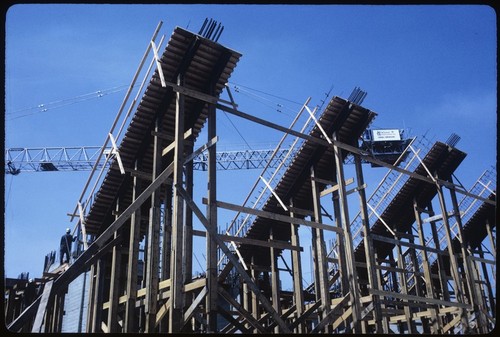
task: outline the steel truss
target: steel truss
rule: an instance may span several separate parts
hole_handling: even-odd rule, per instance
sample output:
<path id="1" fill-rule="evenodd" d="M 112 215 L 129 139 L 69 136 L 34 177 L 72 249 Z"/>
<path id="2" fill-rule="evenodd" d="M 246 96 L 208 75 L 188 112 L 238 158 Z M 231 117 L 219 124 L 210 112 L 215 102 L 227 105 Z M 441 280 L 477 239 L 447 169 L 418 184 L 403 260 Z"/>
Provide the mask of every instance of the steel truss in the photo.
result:
<path id="1" fill-rule="evenodd" d="M 112 147 L 105 148 L 103 152 L 105 156 L 101 157 L 99 161 L 96 160 L 102 150 L 100 146 L 82 146 L 80 147 L 53 147 L 31 148 L 9 148 L 5 150 L 5 174 L 17 175 L 22 172 L 76 171 L 91 171 L 94 167 L 99 170 L 104 167 L 108 169 L 111 163 L 106 157 L 112 156 Z M 240 150 L 220 151 L 216 153 L 218 170 L 262 169 L 266 166 L 273 154 L 273 149 L 258 149 L 256 150 Z M 199 171 L 206 171 L 208 167 L 208 155 L 205 153 L 200 153 L 193 160 L 193 169 Z M 288 149 L 281 149 L 273 159 L 270 164 L 270 168 L 278 167 L 288 152 Z"/>
<path id="2" fill-rule="evenodd" d="M 187 84 L 193 74 L 189 64 L 210 51 L 227 61 L 231 52 L 179 28 L 173 35 L 174 42 L 182 34 L 184 41 L 192 39 L 179 71 L 175 72 L 175 82 L 160 81 L 171 93 L 171 109 L 159 104 L 149 129 L 142 131 L 149 142 L 136 158 L 128 159 L 125 137 L 95 198 L 80 198 L 72 217 L 78 219 L 77 229 L 87 247 L 72 264 L 46 277 L 45 288 L 38 298 L 7 326 L 10 330 L 20 331 L 27 326 L 33 331 L 59 332 L 64 315 L 64 299 L 68 285 L 81 273 L 91 270 L 86 332 L 344 333 L 488 333 L 495 325 L 495 296 L 488 269 L 496 266 L 494 207 L 496 203 L 495 182 L 480 180 L 486 194 L 474 187 L 468 191 L 453 182 L 452 174 L 466 154 L 439 141 L 426 150 L 411 143 L 411 155 L 397 166 L 387 164 L 358 149 L 356 140 L 375 116 L 373 112 L 335 96 L 319 118 L 305 103 L 300 112 L 308 111 L 311 117 L 301 131 L 279 125 L 256 117 L 237 109 L 234 102 L 220 101 L 216 84 L 225 64 L 214 61 L 209 87 L 204 91 Z M 217 198 L 217 111 L 224 111 L 296 138 L 296 153 L 289 167 L 278 166 L 268 181 L 262 173 L 257 183 L 264 185 L 257 203 L 238 205 Z M 193 157 L 207 151 L 206 177 L 208 189 L 201 203 L 193 198 Z M 373 197 L 367 198 L 362 161 L 389 169 L 388 175 Z M 310 229 L 314 275 L 311 286 L 304 285 L 304 238 L 299 235 L 300 227 Z M 194 238 L 200 238 L 205 241 L 206 269 L 204 275 L 193 277 Z M 191 115 L 196 111 L 207 120 L 207 143 L 196 149 L 191 136 L 196 130 Z M 220 208 L 248 216 L 243 221 L 233 221 L 227 232 L 221 232 L 218 216 Z M 166 60 L 155 56 L 158 68 L 152 80 L 150 93 L 158 90 L 162 71 L 168 74 Z M 484 228 L 485 238 L 490 240 L 489 251 L 466 229 L 470 226 Z M 354 158 L 355 177 L 347 178 L 343 161 L 348 154 Z M 292 291 L 279 286 L 286 276 L 292 280 Z M 354 206 L 360 214 L 351 221 L 349 208 Z M 330 251 L 326 247 L 326 237 L 336 240 Z M 101 204 L 110 205 L 104 215 L 98 213 Z M 115 189 L 111 183 L 117 177 L 124 179 Z M 464 217 L 474 210 L 471 203 L 477 203 L 476 216 Z M 471 200 L 458 202 L 457 193 Z M 137 269 L 140 260 L 144 262 L 144 273 Z M 139 255 L 139 242 L 144 242 L 144 251 Z M 195 223 L 201 224 L 202 230 L 194 228 Z M 281 142 L 272 154 L 279 153 Z"/>

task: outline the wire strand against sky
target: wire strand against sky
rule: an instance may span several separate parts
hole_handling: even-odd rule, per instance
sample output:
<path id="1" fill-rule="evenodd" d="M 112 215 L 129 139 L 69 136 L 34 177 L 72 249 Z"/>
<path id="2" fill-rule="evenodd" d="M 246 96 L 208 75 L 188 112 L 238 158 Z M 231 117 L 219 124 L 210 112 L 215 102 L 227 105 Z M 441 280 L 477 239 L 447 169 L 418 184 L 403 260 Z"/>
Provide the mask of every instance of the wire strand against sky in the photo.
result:
<path id="1" fill-rule="evenodd" d="M 233 85 L 260 93 L 266 95 L 295 104 L 300 105 L 302 105 L 302 103 L 294 101 L 290 99 L 276 95 L 257 89 L 251 88 L 247 86 L 243 85 L 233 82 L 228 82 L 228 83 Z"/>
<path id="2" fill-rule="evenodd" d="M 117 93 L 126 89 L 129 85 L 122 85 L 81 95 L 69 98 L 59 100 L 47 103 L 43 103 L 36 106 L 25 108 L 19 109 L 12 112 L 6 112 L 6 115 L 13 115 L 21 112 L 28 111 L 32 111 L 32 112 L 12 117 L 6 120 L 13 120 L 33 115 L 38 113 L 47 112 L 47 111 L 86 101 L 100 98 L 107 95 Z"/>

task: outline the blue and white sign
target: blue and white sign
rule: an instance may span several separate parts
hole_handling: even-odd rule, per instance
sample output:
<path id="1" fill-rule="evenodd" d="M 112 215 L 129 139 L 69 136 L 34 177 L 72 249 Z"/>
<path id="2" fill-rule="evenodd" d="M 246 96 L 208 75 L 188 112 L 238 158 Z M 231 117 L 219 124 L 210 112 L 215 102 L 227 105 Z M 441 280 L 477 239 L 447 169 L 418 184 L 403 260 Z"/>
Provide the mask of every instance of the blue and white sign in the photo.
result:
<path id="1" fill-rule="evenodd" d="M 372 130 L 373 140 L 374 141 L 400 141 L 401 139 L 400 134 L 398 129 L 382 129 L 378 130 Z"/>

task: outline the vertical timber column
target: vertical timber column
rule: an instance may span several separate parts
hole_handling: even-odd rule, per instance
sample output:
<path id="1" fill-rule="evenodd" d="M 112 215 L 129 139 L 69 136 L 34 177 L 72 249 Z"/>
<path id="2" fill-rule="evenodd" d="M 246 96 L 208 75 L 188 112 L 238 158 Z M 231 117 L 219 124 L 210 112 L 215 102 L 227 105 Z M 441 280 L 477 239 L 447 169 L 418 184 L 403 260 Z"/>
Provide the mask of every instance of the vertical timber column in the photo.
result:
<path id="1" fill-rule="evenodd" d="M 294 294 L 293 298 L 296 308 L 296 320 L 303 315 L 304 309 L 304 299 L 302 285 L 302 270 L 300 252 L 299 250 L 291 250 L 292 264 L 293 280 L 293 284 Z M 300 245 L 298 233 L 298 225 L 291 223 L 291 244 L 294 246 L 299 247 Z M 297 326 L 295 333 L 304 333 L 304 324 L 302 323 Z M 290 206 L 294 207 L 293 200 L 291 197 L 290 202 Z M 294 215 L 293 211 L 290 211 L 290 217 L 294 219 Z"/>
<path id="2" fill-rule="evenodd" d="M 279 277 L 278 260 L 278 256 L 274 247 L 270 247 L 271 270 L 271 274 L 272 296 L 272 304 L 277 313 L 281 316 L 281 312 L 280 293 L 279 285 L 280 281 Z M 273 228 L 271 226 L 270 231 L 270 242 L 274 242 Z M 280 328 L 278 324 L 274 329 L 274 333 L 280 333 Z"/>
<path id="3" fill-rule="evenodd" d="M 465 298 L 462 286 L 462 282 L 458 270 L 457 261 L 453 246 L 452 237 L 451 237 L 449 220 L 443 193 L 441 185 L 436 185 L 437 193 L 442 213 L 444 230 L 447 242 L 448 251 L 450 263 L 451 274 L 454 282 L 455 288 L 455 292 L 456 300 L 461 303 L 465 303 L 464 300 Z M 459 308 L 461 318 L 461 322 L 465 333 L 468 331 L 469 327 L 466 308 Z"/>
<path id="4" fill-rule="evenodd" d="M 135 332 L 136 326 L 137 324 L 135 303 L 137 299 L 137 285 L 138 281 L 137 276 L 137 265 L 139 261 L 139 246 L 141 219 L 141 208 L 139 207 L 130 217 L 130 235 L 128 251 L 128 261 L 126 293 L 127 293 L 127 303 L 125 303 L 125 321 L 124 332 Z M 133 203 L 140 193 L 140 179 L 135 175 L 133 179 L 132 196 L 132 201 Z M 136 159 L 134 167 L 137 171 L 139 165 Z"/>
<path id="5" fill-rule="evenodd" d="M 480 290 L 476 285 L 473 268 L 471 264 L 472 262 L 469 255 L 470 247 L 468 247 L 463 234 L 463 227 L 455 189 L 450 189 L 450 196 L 451 198 L 457 226 L 462 258 L 463 266 L 465 270 L 465 274 L 469 297 L 469 303 L 472 304 L 475 315 L 477 318 L 478 322 L 477 326 L 481 329 L 487 325 L 487 319 L 484 314 L 485 306 L 484 300 Z M 454 182 L 450 177 L 450 182 Z"/>
<path id="6" fill-rule="evenodd" d="M 183 244 L 184 274 L 183 283 L 186 284 L 192 280 L 193 248 L 193 213 L 190 207 L 185 207 L 185 221 L 183 239 L 184 240 Z M 186 191 L 192 200 L 193 198 L 193 162 L 192 160 L 185 164 L 185 181 Z M 193 292 L 184 294 L 184 306 L 185 308 L 189 307 L 192 302 L 194 294 L 196 293 Z M 185 155 L 188 156 L 192 153 L 194 144 L 186 144 L 186 151 Z M 185 323 L 184 332 L 192 332 L 193 326 Z"/>
<path id="7" fill-rule="evenodd" d="M 159 278 L 159 267 L 160 245 L 159 235 L 160 227 L 160 196 L 158 191 L 154 191 L 151 196 L 151 204 L 149 214 L 147 255 L 146 276 L 145 318 L 145 333 L 151 333 L 155 331 L 158 302 L 157 298 L 158 294 Z M 157 176 L 161 171 L 161 146 L 160 139 L 157 135 L 160 131 L 161 118 L 157 117 L 155 123 L 155 132 L 153 138 L 153 157 L 152 180 L 153 182 Z"/>
<path id="8" fill-rule="evenodd" d="M 486 228 L 489 240 L 490 240 L 490 245 L 492 250 L 492 254 L 494 258 L 495 256 L 495 263 L 496 261 L 496 241 L 493 234 L 491 229 L 491 225 L 489 219 L 486 219 Z"/>
<path id="9" fill-rule="evenodd" d="M 349 285 L 347 269 L 347 264 L 345 252 L 346 252 L 345 247 L 345 236 L 337 234 L 338 250 L 338 256 L 340 277 L 341 283 L 342 295 L 345 296 L 349 291 Z M 339 198 L 338 189 L 332 192 L 332 201 L 335 220 L 335 225 L 340 228 L 342 228 L 342 221 L 340 213 L 340 205 Z M 332 182 L 338 186 L 337 176 L 335 173 L 332 177 Z"/>
<path id="10" fill-rule="evenodd" d="M 249 291 L 248 285 L 247 283 L 240 281 L 243 283 L 242 286 L 241 293 L 240 295 L 243 300 L 242 299 L 243 304 L 243 308 L 249 312 L 251 312 L 250 305 L 250 300 L 252 291 L 250 289 Z M 246 328 L 251 329 L 251 325 L 247 322 L 246 321 L 245 326 Z"/>
<path id="11" fill-rule="evenodd" d="M 120 282 L 121 249 L 121 244 L 117 245 L 114 245 L 112 249 L 111 268 L 110 284 L 109 297 L 109 304 L 108 315 L 107 320 L 108 332 L 112 333 L 119 332 L 118 317 L 117 317 Z M 115 213 L 115 220 L 119 217 L 120 207 L 120 198 L 118 197 L 116 202 Z M 116 239 L 119 233 L 116 230 L 113 237 Z"/>
<path id="12" fill-rule="evenodd" d="M 436 226 L 437 225 L 435 221 L 430 221 L 432 236 L 434 243 L 436 249 L 440 251 L 437 255 L 438 271 L 438 275 L 441 288 L 442 292 L 442 297 L 445 301 L 449 301 L 450 297 L 447 284 L 447 277 L 446 272 L 444 266 L 443 255 L 443 251 L 441 251 L 438 232 Z M 429 216 L 433 216 L 435 215 L 431 201 L 427 207 L 429 211 Z"/>
<path id="13" fill-rule="evenodd" d="M 369 285 L 372 289 L 379 290 L 376 274 L 375 266 L 376 266 L 374 253 L 373 242 L 370 233 L 370 228 L 365 189 L 363 188 L 364 180 L 361 159 L 359 155 L 354 155 L 357 183 L 360 187 L 358 192 L 360 204 L 360 211 L 363 227 L 363 231 L 364 235 L 363 238 L 368 278 Z M 382 322 L 382 315 L 380 303 L 380 295 L 372 295 L 373 310 L 375 325 L 375 333 L 389 333 L 383 329 Z"/>
<path id="14" fill-rule="evenodd" d="M 183 298 L 182 294 L 183 280 L 183 268 L 182 264 L 183 260 L 182 254 L 183 250 L 183 209 L 184 211 L 183 199 L 175 187 L 173 193 L 172 241 L 171 266 L 170 272 L 171 288 L 171 304 L 169 314 L 169 333 L 179 333 L 183 325 Z M 176 104 L 174 162 L 174 171 L 173 173 L 174 185 L 182 186 L 183 182 L 183 166 L 184 144 L 184 95 L 178 91 L 176 94 Z M 183 86 L 183 75 L 181 72 L 177 79 L 177 85 Z"/>
<path id="15" fill-rule="evenodd" d="M 89 275 L 89 287 L 87 305 L 87 311 L 86 324 L 85 331 L 89 334 L 92 330 L 92 324 L 93 320 L 92 318 L 94 314 L 94 300 L 95 296 L 94 295 L 96 290 L 95 285 L 96 287 L 96 274 L 97 268 L 96 264 L 92 264 L 90 268 Z"/>
<path id="16" fill-rule="evenodd" d="M 426 288 L 427 297 L 435 299 L 436 297 L 434 290 L 432 277 L 431 276 L 431 271 L 428 257 L 427 250 L 423 248 L 421 256 Z M 426 243 L 421 215 L 419 211 L 416 199 L 414 198 L 413 202 L 413 206 L 417 228 L 418 235 L 420 243 L 425 248 Z M 429 307 L 430 313 L 432 330 L 429 332 L 436 334 L 440 333 L 441 320 L 439 316 L 437 311 L 438 305 L 431 305 L 430 309 Z"/>
<path id="17" fill-rule="evenodd" d="M 184 273 L 184 284 L 189 283 L 192 279 L 192 272 L 193 250 L 193 214 L 192 210 L 188 207 L 186 207 L 185 212 L 184 240 L 183 250 L 184 260 L 185 258 L 184 264 L 185 268 Z M 189 161 L 185 166 L 185 177 L 186 191 L 192 200 L 193 197 L 193 161 Z M 191 154 L 193 151 L 193 143 L 188 145 L 186 151 L 186 156 Z M 185 304 L 188 307 L 191 302 L 187 297 Z"/>
<path id="18" fill-rule="evenodd" d="M 378 268 L 375 268 L 377 286 L 379 290 L 384 290 L 383 281 L 382 270 Z M 388 334 L 389 332 L 389 316 L 386 314 L 381 316 L 382 325 L 384 333 Z M 373 250 L 375 261 L 375 262 L 379 261 L 379 256 L 377 250 Z M 380 303 L 381 311 L 386 309 L 386 305 L 382 302 Z"/>
<path id="19" fill-rule="evenodd" d="M 94 333 L 102 331 L 101 329 L 102 317 L 102 297 L 104 285 L 104 278 L 105 262 L 101 258 L 96 261 L 97 266 L 95 270 L 94 290 L 93 299 L 92 306 L 93 304 L 92 312 L 91 323 L 91 330 L 90 332 Z"/>
<path id="20" fill-rule="evenodd" d="M 408 334 L 415 334 L 415 328 L 414 323 L 412 318 L 411 307 L 408 305 L 404 305 L 404 308 L 403 308 L 406 319 L 407 329 Z M 408 295 L 408 282 L 406 274 L 406 271 L 397 273 L 400 275 L 399 279 L 400 289 L 400 293 L 404 295 Z M 405 261 L 405 257 L 402 251 L 401 244 L 398 243 L 396 246 L 397 254 L 398 257 L 397 262 L 397 268 L 401 270 L 406 270 Z M 401 242 L 403 238 L 398 235 L 396 235 L 397 240 Z"/>
<path id="21" fill-rule="evenodd" d="M 166 193 L 164 202 L 165 206 L 164 219 L 163 241 L 162 250 L 162 265 L 161 269 L 162 273 L 162 280 L 170 279 L 171 256 L 172 224 L 172 195 L 173 193 L 171 184 L 167 184 Z"/>
<path id="22" fill-rule="evenodd" d="M 130 228 L 128 253 L 126 291 L 127 301 L 125 305 L 125 317 L 124 332 L 127 333 L 136 332 L 137 321 L 135 312 L 136 312 L 137 287 L 138 281 L 138 271 L 137 267 L 139 258 L 140 223 L 141 208 L 139 208 L 131 215 L 130 222 Z M 133 176 L 132 199 L 132 203 L 134 202 L 139 193 L 140 182 L 138 176 Z M 136 171 L 138 168 L 138 162 L 136 159 L 135 166 Z"/>
<path id="23" fill-rule="evenodd" d="M 171 257 L 172 223 L 172 185 L 168 182 L 165 193 L 164 206 L 164 215 L 163 224 L 162 249 L 161 256 L 162 254 L 161 265 L 161 281 L 166 280 L 170 278 Z M 163 333 L 168 332 L 168 327 L 169 315 L 165 315 L 165 316 L 159 323 L 158 333 Z"/>
<path id="24" fill-rule="evenodd" d="M 340 210 L 340 218 L 342 223 L 342 227 L 344 231 L 345 242 L 346 266 L 350 292 L 350 300 L 352 307 L 352 328 L 354 333 L 361 333 L 359 318 L 361 317 L 360 298 L 355 261 L 354 250 L 352 239 L 347 201 L 347 195 L 345 185 L 345 179 L 341 149 L 334 145 L 333 145 L 335 161 L 337 181 L 339 186 L 338 191 Z M 338 140 L 337 133 L 335 132 L 332 138 L 336 141 Z"/>
<path id="25" fill-rule="evenodd" d="M 489 305 L 489 309 L 493 315 L 491 316 L 496 317 L 496 306 L 495 295 L 493 291 L 492 284 L 490 281 L 490 276 L 489 276 L 486 264 L 484 261 L 485 257 L 483 251 L 479 250 L 479 257 L 484 260 L 476 263 L 480 263 L 483 276 L 484 285 L 487 289 Z M 479 270 L 477 270 L 477 279 L 480 280 L 481 278 L 480 273 L 479 275 Z M 488 306 L 487 309 L 488 311 Z"/>
<path id="26" fill-rule="evenodd" d="M 316 259 L 315 266 L 317 269 L 318 281 L 321 303 L 321 319 L 324 319 L 330 311 L 330 298 L 328 276 L 328 264 L 325 244 L 324 237 L 324 233 L 322 229 L 314 228 L 315 236 Z M 310 173 L 314 218 L 315 222 L 322 223 L 321 207 L 320 200 L 320 194 L 316 185 L 315 179 L 315 169 L 311 166 Z"/>
<path id="27" fill-rule="evenodd" d="M 258 304 L 258 299 L 255 293 L 252 290 L 251 294 L 252 308 L 252 314 L 255 319 L 259 320 L 260 316 L 260 308 Z M 257 269 L 255 265 L 255 260 L 253 255 L 252 254 L 251 261 L 251 266 L 252 264 L 251 273 L 252 278 L 256 283 L 257 281 L 260 273 Z M 256 333 L 259 331 L 255 328 L 252 332 Z"/>
<path id="28" fill-rule="evenodd" d="M 207 215 L 208 224 L 210 227 L 206 234 L 207 260 L 207 286 L 208 290 L 206 298 L 206 308 L 207 314 L 208 332 L 214 333 L 217 332 L 217 290 L 218 286 L 217 263 L 217 245 L 215 240 L 210 233 L 218 232 L 217 226 L 216 185 L 217 187 L 216 174 L 216 144 L 208 148 L 208 192 Z M 216 120 L 216 112 L 215 105 L 209 104 L 208 108 L 207 135 L 209 141 L 217 135 Z M 216 89 L 212 86 L 210 94 L 214 94 Z"/>

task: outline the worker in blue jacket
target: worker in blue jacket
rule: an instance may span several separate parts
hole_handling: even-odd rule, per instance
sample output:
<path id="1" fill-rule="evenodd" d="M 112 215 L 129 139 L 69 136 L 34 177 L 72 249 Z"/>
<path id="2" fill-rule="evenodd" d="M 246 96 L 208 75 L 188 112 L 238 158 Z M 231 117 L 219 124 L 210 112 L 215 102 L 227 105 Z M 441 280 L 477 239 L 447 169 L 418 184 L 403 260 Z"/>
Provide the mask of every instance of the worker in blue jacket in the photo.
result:
<path id="1" fill-rule="evenodd" d="M 63 258 L 65 254 L 66 256 L 66 263 L 69 263 L 70 255 L 73 240 L 74 242 L 76 238 L 77 237 L 73 237 L 70 233 L 70 228 L 66 228 L 66 234 L 61 237 L 60 246 L 60 263 L 62 266 L 63 262 Z"/>

